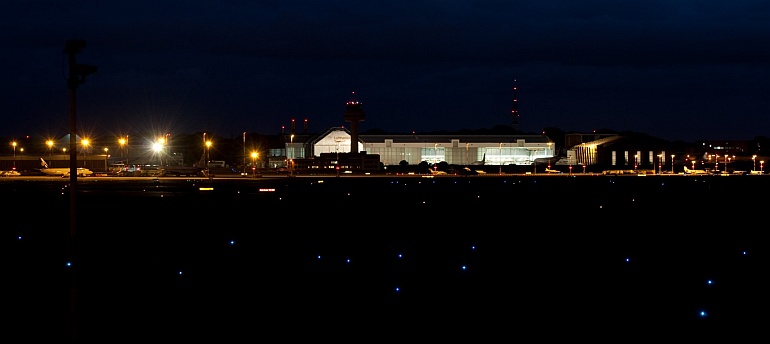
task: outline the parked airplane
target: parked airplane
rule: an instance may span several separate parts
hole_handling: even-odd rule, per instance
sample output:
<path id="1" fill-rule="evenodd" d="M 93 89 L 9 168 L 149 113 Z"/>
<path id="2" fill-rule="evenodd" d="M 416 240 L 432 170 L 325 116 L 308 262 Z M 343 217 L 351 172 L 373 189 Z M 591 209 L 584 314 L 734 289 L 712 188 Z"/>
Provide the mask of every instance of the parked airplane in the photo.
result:
<path id="1" fill-rule="evenodd" d="M 485 154 L 484 152 L 482 159 L 483 160 L 477 161 L 476 161 L 470 164 L 471 165 L 485 165 Z"/>
<path id="2" fill-rule="evenodd" d="M 206 172 L 204 168 L 200 167 L 188 166 L 165 166 L 161 168 L 160 173 L 161 176 L 204 176 Z"/>
<path id="3" fill-rule="evenodd" d="M 433 175 L 447 175 L 447 172 L 443 171 L 433 170 L 434 169 L 429 169 L 429 172 Z"/>
<path id="4" fill-rule="evenodd" d="M 562 172 L 558 170 L 555 170 L 547 168 L 545 170 L 546 173 L 558 173 L 556 174 L 562 173 Z"/>
<path id="5" fill-rule="evenodd" d="M 486 172 L 482 170 L 475 170 L 470 168 L 466 166 L 460 172 L 460 174 L 467 175 L 471 175 L 486 174 Z"/>
<path id="6" fill-rule="evenodd" d="M 21 173 L 15 170 L 10 170 L 8 171 L 0 171 L 0 176 L 6 177 L 9 176 L 20 176 L 21 174 Z"/>
<path id="7" fill-rule="evenodd" d="M 40 158 L 41 162 L 41 167 L 40 171 L 45 174 L 50 175 L 55 175 L 59 176 L 66 177 L 70 176 L 70 168 L 49 168 L 47 162 L 42 158 Z M 85 168 L 77 168 L 77 176 L 88 176 L 93 174 L 92 170 Z"/>
<path id="8" fill-rule="evenodd" d="M 690 169 L 685 166 L 684 167 L 684 174 L 708 174 L 710 173 L 704 170 L 694 170 Z"/>

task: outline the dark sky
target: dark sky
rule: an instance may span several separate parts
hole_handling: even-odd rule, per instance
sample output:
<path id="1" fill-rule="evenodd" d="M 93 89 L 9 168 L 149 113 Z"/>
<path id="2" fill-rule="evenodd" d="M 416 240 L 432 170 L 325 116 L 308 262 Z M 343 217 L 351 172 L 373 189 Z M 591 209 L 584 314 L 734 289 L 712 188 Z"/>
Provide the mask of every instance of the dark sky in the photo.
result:
<path id="1" fill-rule="evenodd" d="M 353 99 L 360 101 L 367 115 L 359 130 L 379 129 L 399 133 L 487 128 L 509 124 L 515 84 L 517 88 L 521 131 L 536 133 L 547 127 L 586 132 L 601 129 L 638 131 L 669 140 L 749 139 L 770 134 L 770 2 L 764 1 L 491 1 L 207 1 L 96 1 L 10 0 L 0 6 L 3 78 L 0 101 L 0 136 L 65 135 L 69 128 L 69 95 L 65 79 L 68 75 L 64 45 L 68 39 L 84 39 L 87 43 L 76 62 L 99 67 L 77 90 L 77 126 L 84 135 L 205 132 L 234 138 L 243 131 L 275 135 L 295 117 L 299 131 L 305 118 L 312 133 L 343 124 L 344 103 Z"/>

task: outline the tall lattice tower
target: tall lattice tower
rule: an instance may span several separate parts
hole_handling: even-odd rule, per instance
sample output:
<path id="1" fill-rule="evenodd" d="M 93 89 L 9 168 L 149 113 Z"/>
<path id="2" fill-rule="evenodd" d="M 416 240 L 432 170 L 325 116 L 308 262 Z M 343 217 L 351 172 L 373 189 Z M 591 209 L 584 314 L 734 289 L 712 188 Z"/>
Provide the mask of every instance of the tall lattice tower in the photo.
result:
<path id="1" fill-rule="evenodd" d="M 351 146 L 350 153 L 358 153 L 358 123 L 365 120 L 365 114 L 362 108 L 362 104 L 354 98 L 347 102 L 346 103 L 346 108 L 344 116 L 344 120 L 351 123 L 350 127 L 351 135 Z M 351 93 L 355 96 L 355 91 Z"/>
<path id="2" fill-rule="evenodd" d="M 518 101 L 517 92 L 516 79 L 514 79 L 513 94 L 512 108 L 511 112 L 512 122 L 512 126 L 516 129 L 518 128 L 520 116 L 518 108 Z"/>

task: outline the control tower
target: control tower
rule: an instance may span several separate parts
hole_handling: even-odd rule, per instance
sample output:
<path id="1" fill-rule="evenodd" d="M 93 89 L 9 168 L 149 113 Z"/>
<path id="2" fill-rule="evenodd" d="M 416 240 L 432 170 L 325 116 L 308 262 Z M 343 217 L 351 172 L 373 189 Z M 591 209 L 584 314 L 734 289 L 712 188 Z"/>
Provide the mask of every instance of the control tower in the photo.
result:
<path id="1" fill-rule="evenodd" d="M 351 123 L 350 125 L 351 139 L 351 146 L 350 153 L 358 153 L 358 141 L 359 143 L 358 134 L 358 123 L 365 120 L 365 114 L 362 108 L 362 104 L 354 98 L 346 103 L 346 108 L 344 116 L 344 120 Z M 355 95 L 355 92 L 352 93 Z"/>
<path id="2" fill-rule="evenodd" d="M 511 112 L 512 122 L 512 126 L 516 129 L 518 128 L 520 116 L 518 108 L 517 86 L 515 85 L 516 79 L 514 79 L 513 94 L 512 108 Z"/>

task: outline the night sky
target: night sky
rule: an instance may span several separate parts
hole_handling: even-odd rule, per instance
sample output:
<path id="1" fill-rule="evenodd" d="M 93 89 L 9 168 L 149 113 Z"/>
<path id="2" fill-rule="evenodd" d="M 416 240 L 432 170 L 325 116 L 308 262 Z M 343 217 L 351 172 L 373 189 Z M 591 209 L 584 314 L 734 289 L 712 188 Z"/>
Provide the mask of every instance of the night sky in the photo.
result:
<path id="1" fill-rule="evenodd" d="M 393 133 L 470 130 L 509 125 L 515 85 L 522 132 L 537 133 L 548 127 L 585 132 L 604 129 L 641 132 L 668 140 L 751 139 L 768 134 L 770 98 L 770 3 L 762 1 L 390 1 L 377 3 L 356 1 L 134 1 L 126 2 L 15 0 L 5 2 L 0 11 L 4 81 L 0 86 L 0 137 L 67 135 L 69 128 L 68 68 L 64 46 L 68 39 L 85 39 L 87 46 L 77 57 L 77 63 L 97 66 L 98 71 L 77 88 L 77 126 L 83 135 L 208 132 L 220 136 L 237 136 L 242 132 L 276 134 L 294 118 L 301 124 L 306 119 L 311 133 L 342 125 L 345 101 L 360 100 L 367 115 L 359 130 L 381 129 Z"/>

